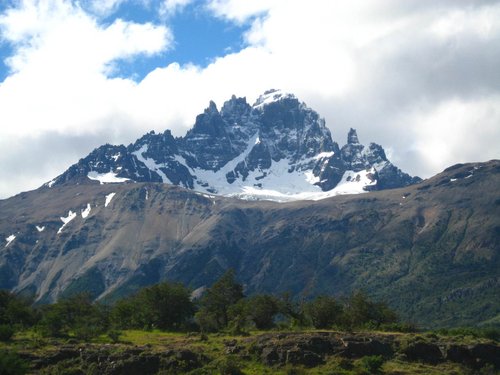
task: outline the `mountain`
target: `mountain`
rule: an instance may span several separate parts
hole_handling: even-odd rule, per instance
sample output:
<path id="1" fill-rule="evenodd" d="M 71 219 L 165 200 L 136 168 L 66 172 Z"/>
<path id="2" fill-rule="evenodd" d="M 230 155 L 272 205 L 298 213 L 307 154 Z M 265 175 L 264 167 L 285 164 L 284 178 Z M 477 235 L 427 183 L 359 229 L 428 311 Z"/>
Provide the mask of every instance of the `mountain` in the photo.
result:
<path id="1" fill-rule="evenodd" d="M 209 107 L 197 117 L 194 125 L 184 137 L 174 138 L 169 130 L 161 134 L 150 132 L 128 146 L 105 145 L 98 148 L 45 186 L 50 187 L 76 183 L 162 182 L 206 193 L 250 199 L 266 199 L 278 201 L 286 201 L 302 199 L 321 199 L 339 194 L 360 193 L 368 191 L 406 186 L 420 181 L 419 177 L 412 177 L 398 169 L 388 160 L 382 147 L 374 143 L 367 146 L 360 144 L 356 131 L 351 129 L 347 138 L 347 144 L 340 148 L 333 140 L 324 120 L 313 110 L 292 95 L 276 90 L 270 90 L 260 96 L 252 106 L 247 103 L 245 98 L 232 97 L 219 111 L 214 102 L 210 102 Z"/>
<path id="2" fill-rule="evenodd" d="M 40 303 L 85 290 L 99 300 L 110 300 L 161 280 L 181 281 L 195 290 L 208 286 L 231 266 L 248 293 L 259 292 L 281 293 L 289 290 L 293 295 L 308 298 L 323 292 L 341 296 L 361 288 L 372 296 L 386 300 L 406 319 L 427 326 L 450 326 L 468 324 L 500 324 L 500 195 L 500 160 L 490 162 L 456 165 L 429 179 L 409 186 L 354 195 L 340 195 L 318 201 L 273 202 L 244 200 L 199 192 L 173 185 L 148 182 L 106 184 L 88 183 L 86 162 L 68 170 L 66 184 L 56 180 L 51 189 L 47 186 L 0 201 L 0 237 L 5 239 L 0 251 L 0 287 L 35 296 Z M 98 149 L 88 161 L 103 152 L 102 160 L 115 159 L 128 169 L 127 159 L 133 166 L 132 155 L 146 145 L 143 158 L 149 158 L 160 148 L 176 153 L 185 142 L 207 142 L 191 133 L 175 142 L 167 135 L 148 135 L 129 148 L 114 146 Z M 234 153 L 209 160 L 209 148 L 203 166 L 213 168 L 234 157 Z M 360 149 L 352 131 L 347 152 Z M 151 169 L 137 166 L 136 170 L 142 177 L 150 174 Z M 328 152 L 327 143 L 318 143 L 320 152 Z M 303 160 L 288 153 L 287 160 Z M 231 101 L 245 109 L 244 101 Z M 109 164 L 95 173 L 109 171 Z M 170 163 L 173 159 L 165 159 L 156 163 Z M 87 183 L 73 183 L 81 177 Z"/>

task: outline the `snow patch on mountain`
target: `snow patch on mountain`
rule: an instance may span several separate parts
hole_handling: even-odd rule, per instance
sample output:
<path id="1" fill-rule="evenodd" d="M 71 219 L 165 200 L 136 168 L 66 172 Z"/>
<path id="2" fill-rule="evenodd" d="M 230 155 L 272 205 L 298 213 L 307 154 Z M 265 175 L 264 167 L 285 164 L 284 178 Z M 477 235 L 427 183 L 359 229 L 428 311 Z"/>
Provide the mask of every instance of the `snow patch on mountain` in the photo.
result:
<path id="1" fill-rule="evenodd" d="M 357 172 L 351 171 L 345 172 L 340 183 L 333 189 L 329 191 L 321 191 L 321 189 L 305 191 L 301 191 L 298 189 L 294 192 L 283 192 L 278 189 L 266 188 L 259 188 L 252 186 L 243 186 L 240 192 L 227 195 L 234 197 L 247 200 L 267 200 L 281 202 L 286 202 L 300 200 L 311 200 L 316 201 L 332 197 L 338 195 L 357 194 L 366 193 L 365 187 L 375 185 L 377 181 L 373 179 L 374 169 L 369 170 Z"/>
<path id="2" fill-rule="evenodd" d="M 267 91 L 257 99 L 253 106 L 254 109 L 261 109 L 265 106 L 283 99 L 288 97 L 291 98 L 295 98 L 294 94 L 284 92 L 281 90 L 272 89 Z"/>
<path id="3" fill-rule="evenodd" d="M 335 154 L 332 150 L 331 152 L 322 152 L 312 158 L 316 160 L 326 159 L 331 157 Z"/>
<path id="4" fill-rule="evenodd" d="M 204 180 L 210 186 L 203 188 L 208 192 L 214 192 L 217 194 L 251 200 L 256 199 L 264 199 L 282 201 L 301 199 L 307 199 L 304 197 L 315 196 L 322 193 L 321 188 L 313 184 L 318 180 L 311 171 L 296 171 L 289 173 L 290 163 L 289 159 L 283 159 L 277 162 L 273 161 L 271 167 L 265 170 L 257 169 L 250 172 L 246 179 L 240 178 L 229 185 L 225 180 L 225 173 L 216 172 L 212 174 L 215 178 L 208 177 L 205 173 Z"/>
<path id="5" fill-rule="evenodd" d="M 95 171 L 90 171 L 87 175 L 88 178 L 92 180 L 96 180 L 100 182 L 101 185 L 107 183 L 122 183 L 130 180 L 127 178 L 118 177 L 117 174 L 111 171 L 107 173 L 99 173 Z"/>
<path id="6" fill-rule="evenodd" d="M 113 198 L 116 194 L 117 193 L 111 193 L 105 196 L 105 207 L 107 207 Z"/>
<path id="7" fill-rule="evenodd" d="M 334 189 L 330 191 L 336 195 L 351 194 L 358 194 L 366 192 L 365 187 L 372 186 L 376 185 L 377 181 L 374 176 L 376 172 L 375 168 L 370 168 L 370 169 L 357 172 L 351 171 L 346 171 L 343 176 L 341 180 Z"/>
<path id="8" fill-rule="evenodd" d="M 9 235 L 9 236 L 5 238 L 6 242 L 7 242 L 5 246 L 6 247 L 13 241 L 15 240 L 16 236 L 13 234 Z"/>
<path id="9" fill-rule="evenodd" d="M 161 178 L 164 183 L 172 184 L 166 175 L 161 169 L 167 167 L 163 164 L 157 164 L 154 159 L 148 158 L 143 155 L 143 154 L 147 153 L 148 149 L 148 145 L 143 145 L 140 149 L 131 153 L 136 156 L 138 160 L 144 164 L 148 169 L 158 174 Z"/>
<path id="10" fill-rule="evenodd" d="M 82 218 L 87 218 L 90 213 L 91 209 L 91 207 L 90 203 L 88 203 L 86 208 L 85 209 L 81 211 L 81 214 Z"/>
<path id="11" fill-rule="evenodd" d="M 75 218 L 76 218 L 77 214 L 74 212 L 70 210 L 67 217 L 60 217 L 60 218 L 63 223 L 63 224 L 59 229 L 57 233 L 60 234 L 65 226 Z"/>

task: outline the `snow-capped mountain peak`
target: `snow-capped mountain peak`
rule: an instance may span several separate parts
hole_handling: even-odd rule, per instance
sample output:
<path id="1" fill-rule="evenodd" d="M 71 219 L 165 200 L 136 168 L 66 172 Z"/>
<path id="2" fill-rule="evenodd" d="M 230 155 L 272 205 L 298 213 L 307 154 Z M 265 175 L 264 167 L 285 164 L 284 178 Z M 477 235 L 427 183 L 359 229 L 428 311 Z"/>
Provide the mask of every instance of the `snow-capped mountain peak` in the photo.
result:
<path id="1" fill-rule="evenodd" d="M 197 116 L 193 127 L 184 137 L 174 138 L 169 130 L 159 134 L 149 132 L 128 147 L 107 145 L 101 146 L 55 179 L 50 182 L 50 186 L 74 181 L 99 183 L 154 182 L 172 184 L 206 193 L 234 196 L 249 199 L 269 199 L 281 201 L 301 199 L 319 199 L 338 194 L 358 193 L 376 189 L 403 186 L 419 181 L 402 172 L 388 161 L 382 147 L 372 142 L 367 148 L 360 143 L 355 129 L 350 129 L 346 144 L 341 149 L 333 140 L 324 120 L 313 110 L 293 95 L 277 90 L 269 90 L 259 97 L 254 105 L 250 107 L 245 98 L 233 97 L 224 103 L 220 111 L 212 100 L 203 113 Z"/>
<path id="2" fill-rule="evenodd" d="M 294 95 L 290 93 L 287 93 L 281 90 L 277 89 L 270 89 L 272 90 L 265 91 L 264 94 L 260 95 L 252 107 L 255 109 L 262 109 L 266 105 L 273 103 L 286 98 L 296 99 Z"/>

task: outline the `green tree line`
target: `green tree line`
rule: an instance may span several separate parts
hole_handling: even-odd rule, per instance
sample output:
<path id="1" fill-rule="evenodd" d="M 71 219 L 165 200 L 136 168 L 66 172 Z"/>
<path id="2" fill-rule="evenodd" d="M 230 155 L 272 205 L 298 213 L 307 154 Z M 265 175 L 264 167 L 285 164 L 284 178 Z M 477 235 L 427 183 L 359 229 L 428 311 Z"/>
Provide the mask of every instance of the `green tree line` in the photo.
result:
<path id="1" fill-rule="evenodd" d="M 242 333 L 251 329 L 264 330 L 276 328 L 303 328 L 312 327 L 318 329 L 354 329 L 362 327 L 379 327 L 384 324 L 397 322 L 397 316 L 385 303 L 372 301 L 367 295 L 357 291 L 347 298 L 337 299 L 331 296 L 322 295 L 308 301 L 293 301 L 288 294 L 277 296 L 266 294 L 244 295 L 243 286 L 237 282 L 233 271 L 229 270 L 196 300 L 191 299 L 191 291 L 181 284 L 165 282 L 141 289 L 136 294 L 120 299 L 111 306 L 92 301 L 90 294 L 78 294 L 62 299 L 55 303 L 34 308 L 28 301 L 6 291 L 0 291 L 0 340 L 9 340 L 16 331 L 32 327 L 46 337 L 75 337 L 82 340 L 87 340 L 107 332 L 114 339 L 118 339 L 120 330 L 129 329 L 157 329 L 169 331 L 186 331 Z"/>

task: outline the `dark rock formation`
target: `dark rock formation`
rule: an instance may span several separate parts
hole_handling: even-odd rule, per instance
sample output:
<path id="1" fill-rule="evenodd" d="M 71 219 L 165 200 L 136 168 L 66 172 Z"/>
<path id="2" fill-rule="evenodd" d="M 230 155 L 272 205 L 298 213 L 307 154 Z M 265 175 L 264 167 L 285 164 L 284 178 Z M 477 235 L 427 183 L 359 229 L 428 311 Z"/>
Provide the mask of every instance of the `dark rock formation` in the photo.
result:
<path id="1" fill-rule="evenodd" d="M 203 113 L 197 116 L 193 127 L 184 137 L 174 138 L 168 129 L 163 134 L 148 133 L 127 147 L 106 145 L 99 147 L 52 181 L 46 186 L 57 186 L 70 183 L 83 183 L 92 181 L 111 182 L 163 182 L 205 192 L 224 194 L 235 194 L 242 191 L 242 186 L 267 189 L 296 194 L 305 191 L 328 191 L 336 187 L 346 172 L 353 174 L 370 171 L 372 178 L 365 190 L 378 190 L 405 186 L 421 181 L 402 172 L 388 161 L 382 147 L 373 143 L 366 147 L 361 144 L 354 128 L 349 131 L 347 144 L 341 148 L 332 139 L 330 132 L 318 114 L 292 95 L 271 90 L 263 94 L 252 107 L 242 98 L 233 97 L 225 103 L 220 112 L 213 101 Z M 278 185 L 272 175 L 281 175 Z M 297 187 L 297 179 L 302 181 Z"/>

